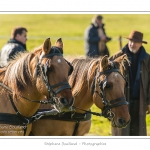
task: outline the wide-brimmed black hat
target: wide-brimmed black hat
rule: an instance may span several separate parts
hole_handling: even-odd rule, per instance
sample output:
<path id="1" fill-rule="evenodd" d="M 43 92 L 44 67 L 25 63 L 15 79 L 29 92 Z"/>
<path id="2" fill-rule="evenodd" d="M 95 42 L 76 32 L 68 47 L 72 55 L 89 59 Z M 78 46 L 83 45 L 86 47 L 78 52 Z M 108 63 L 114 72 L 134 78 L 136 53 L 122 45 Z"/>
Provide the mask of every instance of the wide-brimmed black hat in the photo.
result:
<path id="1" fill-rule="evenodd" d="M 142 33 L 138 31 L 133 30 L 128 37 L 123 37 L 128 39 L 131 40 L 132 40 L 136 42 L 141 42 L 145 44 L 147 44 L 147 42 L 145 41 L 143 41 L 143 33 Z"/>

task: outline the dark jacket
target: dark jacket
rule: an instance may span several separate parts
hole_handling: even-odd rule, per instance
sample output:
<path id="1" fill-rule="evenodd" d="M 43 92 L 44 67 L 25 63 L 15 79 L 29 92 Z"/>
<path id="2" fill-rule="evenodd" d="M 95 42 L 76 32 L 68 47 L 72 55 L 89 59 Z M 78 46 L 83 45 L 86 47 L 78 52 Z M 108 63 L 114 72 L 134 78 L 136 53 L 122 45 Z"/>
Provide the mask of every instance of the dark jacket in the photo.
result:
<path id="1" fill-rule="evenodd" d="M 84 35 L 85 40 L 84 47 L 85 51 L 85 55 L 91 57 L 96 57 L 102 55 L 99 53 L 98 44 L 100 40 L 101 40 L 98 34 L 98 28 L 100 27 L 98 27 L 93 24 L 90 25 L 90 26 L 86 28 Z M 104 55 L 108 55 L 109 57 L 109 52 L 107 47 L 105 44 L 105 48 L 103 56 Z M 105 24 L 103 24 L 102 28 L 104 32 L 105 35 L 104 25 Z M 107 37 L 109 42 L 109 40 L 110 40 L 112 39 Z"/>
<path id="2" fill-rule="evenodd" d="M 140 53 L 138 59 L 137 70 L 134 81 L 132 78 L 131 70 L 132 68 L 132 73 L 134 72 L 131 64 L 130 68 L 126 66 L 126 73 L 125 75 L 129 82 L 129 84 L 127 88 L 125 89 L 126 97 L 126 98 L 129 103 L 129 111 L 135 116 L 131 116 L 131 122 L 127 127 L 122 129 L 112 128 L 112 135 L 114 136 L 118 135 L 119 136 L 130 136 L 131 132 L 130 128 L 134 126 L 134 129 L 136 130 L 137 127 L 137 132 L 134 134 L 137 134 L 137 136 L 143 136 L 147 135 L 146 130 L 146 109 L 147 105 L 150 105 L 150 61 L 150 55 L 147 53 L 146 52 L 143 46 L 140 49 Z M 128 57 L 131 62 L 132 62 L 131 54 L 130 53 L 127 44 L 122 50 L 110 58 L 112 60 L 124 54 L 127 54 Z M 137 97 L 134 99 L 139 99 L 139 101 L 137 101 L 132 98 Z M 138 114 L 134 114 L 135 111 Z M 132 66 L 135 67 L 137 66 Z M 139 84 L 139 89 L 138 87 Z M 135 107 L 136 105 L 136 109 Z"/>
<path id="3" fill-rule="evenodd" d="M 8 44 L 5 44 L 1 50 L 0 61 L 0 66 L 2 67 L 7 65 L 8 61 L 14 58 L 14 57 L 17 53 L 26 51 L 26 45 L 21 43 L 21 42 L 18 41 L 14 39 L 10 39 L 7 43 Z"/>

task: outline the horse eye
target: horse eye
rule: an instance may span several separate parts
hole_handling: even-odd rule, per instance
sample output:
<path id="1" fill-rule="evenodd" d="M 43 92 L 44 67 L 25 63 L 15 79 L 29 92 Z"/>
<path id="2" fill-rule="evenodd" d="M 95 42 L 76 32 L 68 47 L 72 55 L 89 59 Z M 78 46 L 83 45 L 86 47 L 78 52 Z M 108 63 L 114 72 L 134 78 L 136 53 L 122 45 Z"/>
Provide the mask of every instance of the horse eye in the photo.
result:
<path id="1" fill-rule="evenodd" d="M 53 68 L 52 67 L 48 67 L 47 70 L 49 71 L 53 71 Z"/>
<path id="2" fill-rule="evenodd" d="M 112 84 L 111 83 L 107 83 L 106 86 L 106 88 L 111 88 L 112 86 Z"/>

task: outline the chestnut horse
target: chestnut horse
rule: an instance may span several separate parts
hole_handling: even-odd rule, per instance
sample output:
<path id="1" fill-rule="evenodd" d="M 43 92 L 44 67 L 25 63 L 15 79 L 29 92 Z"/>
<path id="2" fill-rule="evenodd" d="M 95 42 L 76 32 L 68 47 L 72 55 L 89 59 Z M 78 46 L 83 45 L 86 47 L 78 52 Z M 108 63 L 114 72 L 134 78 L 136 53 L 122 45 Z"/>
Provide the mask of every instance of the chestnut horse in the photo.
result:
<path id="1" fill-rule="evenodd" d="M 128 110 L 128 104 L 125 97 L 124 93 L 124 89 L 127 83 L 127 82 L 123 74 L 125 70 L 124 63 L 129 63 L 126 55 L 122 56 L 113 61 L 109 61 L 107 55 L 102 58 L 65 58 L 72 64 L 74 68 L 73 72 L 69 78 L 69 82 L 72 87 L 72 92 L 74 96 L 75 100 L 74 105 L 74 112 L 63 113 L 65 115 L 46 116 L 33 123 L 32 130 L 32 135 L 41 136 L 46 136 L 50 135 L 55 136 L 67 136 L 76 135 L 80 136 L 85 135 L 89 132 L 91 125 L 91 114 L 107 117 L 111 122 L 112 126 L 120 128 L 126 127 L 130 121 L 130 116 Z M 102 114 L 92 112 L 89 110 L 94 104 L 101 110 Z M 42 105 L 41 108 L 45 109 L 49 109 L 47 105 Z"/>
<path id="2" fill-rule="evenodd" d="M 30 133 L 32 122 L 38 119 L 35 113 L 40 106 L 41 103 L 50 103 L 56 108 L 58 112 L 70 111 L 74 100 L 68 80 L 68 75 L 72 68 L 63 57 L 63 56 L 60 52 L 59 43 L 61 43 L 61 39 L 57 39 L 56 46 L 51 46 L 50 37 L 44 41 L 44 44 L 32 52 L 20 53 L 14 60 L 10 61 L 8 65 L 4 68 L 0 68 L 0 135 L 11 136 L 18 136 L 27 135 Z"/>

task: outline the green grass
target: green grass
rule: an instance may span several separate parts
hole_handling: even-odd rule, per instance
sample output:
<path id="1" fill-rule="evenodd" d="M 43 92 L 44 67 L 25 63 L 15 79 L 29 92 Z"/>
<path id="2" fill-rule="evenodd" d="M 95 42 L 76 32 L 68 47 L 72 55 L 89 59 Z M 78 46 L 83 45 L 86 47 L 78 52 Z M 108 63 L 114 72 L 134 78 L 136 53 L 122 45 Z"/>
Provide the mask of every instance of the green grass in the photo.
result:
<path id="1" fill-rule="evenodd" d="M 50 37 L 53 45 L 57 38 L 62 37 L 64 44 L 64 55 L 84 55 L 84 39 L 83 37 L 85 28 L 90 24 L 93 14 L 0 14 L 0 49 L 9 39 L 12 28 L 16 26 L 25 26 L 28 30 L 28 35 L 27 48 L 29 51 L 38 46 L 42 44 L 46 38 Z M 108 43 L 108 47 L 111 55 L 118 51 L 120 47 L 119 46 L 118 38 L 121 34 L 121 36 L 128 36 L 132 30 L 138 30 L 144 33 L 144 39 L 150 44 L 150 14 L 103 14 L 106 32 L 109 36 L 113 38 L 112 41 Z M 107 136 L 111 135 L 110 124 L 108 120 L 102 117 L 92 116 L 92 124 L 90 134 L 95 135 Z M 150 135 L 150 115 L 147 116 L 147 121 L 148 135 Z M 145 45 L 146 51 L 150 53 L 150 48 L 149 44 Z M 92 108 L 93 111 L 100 112 L 94 105 Z M 127 44 L 127 40 L 123 38 L 123 45 Z"/>
<path id="2" fill-rule="evenodd" d="M 92 123 L 91 128 L 89 134 L 92 135 L 96 135 L 107 136 L 111 136 L 111 125 L 110 121 L 107 121 L 109 120 L 103 117 L 94 116 L 93 114 L 92 119 Z M 147 135 L 150 136 L 150 115 L 148 115 L 146 116 L 147 128 Z M 92 111 L 96 112 L 100 112 L 98 109 L 95 105 L 93 105 L 92 110 Z"/>
<path id="3" fill-rule="evenodd" d="M 70 54 L 74 55 L 78 54 L 80 55 L 84 55 L 84 45 L 83 40 L 84 42 L 83 36 L 85 28 L 89 25 L 93 16 L 94 15 L 88 14 L 52 14 L 0 14 L 0 39 L 1 37 L 0 43 L 0 47 L 2 47 L 10 37 L 10 33 L 11 29 L 15 26 L 25 26 L 28 30 L 28 39 L 27 45 L 28 50 L 32 50 L 35 47 L 43 43 L 43 40 L 48 37 L 50 37 L 53 43 L 54 43 L 57 38 L 62 37 L 64 41 L 65 54 Z M 104 14 L 104 20 L 106 32 L 109 36 L 113 38 L 114 39 L 110 42 L 108 44 L 109 49 L 111 54 L 119 50 L 119 43 L 117 39 L 118 39 L 119 35 L 125 36 L 129 36 L 130 31 L 134 29 L 142 31 L 144 34 L 144 39 L 150 42 L 150 32 L 149 28 L 150 16 L 149 14 L 145 15 L 137 14 L 131 14 L 133 15 L 125 14 L 120 15 L 118 14 Z M 150 49 L 148 45 L 145 45 L 145 47 L 150 53 Z M 126 44 L 127 40 L 123 38 L 123 45 Z"/>

